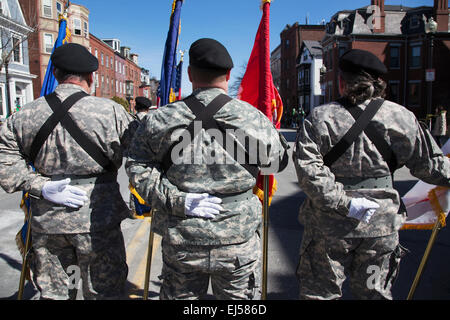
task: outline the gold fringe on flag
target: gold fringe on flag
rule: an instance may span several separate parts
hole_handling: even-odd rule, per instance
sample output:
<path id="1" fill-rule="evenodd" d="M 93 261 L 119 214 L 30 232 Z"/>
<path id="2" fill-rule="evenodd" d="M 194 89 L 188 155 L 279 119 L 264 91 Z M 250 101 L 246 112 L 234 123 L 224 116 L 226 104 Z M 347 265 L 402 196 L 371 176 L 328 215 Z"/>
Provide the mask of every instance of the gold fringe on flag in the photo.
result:
<path id="1" fill-rule="evenodd" d="M 433 210 L 437 218 L 440 222 L 442 228 L 446 226 L 446 215 L 442 208 L 440 204 L 437 196 L 435 191 L 444 191 L 450 189 L 447 187 L 443 187 L 439 186 L 429 191 L 428 195 L 428 199 Z M 404 224 L 400 230 L 432 230 L 435 224 L 434 222 L 430 224 L 423 224 L 419 225 L 413 224 Z"/>

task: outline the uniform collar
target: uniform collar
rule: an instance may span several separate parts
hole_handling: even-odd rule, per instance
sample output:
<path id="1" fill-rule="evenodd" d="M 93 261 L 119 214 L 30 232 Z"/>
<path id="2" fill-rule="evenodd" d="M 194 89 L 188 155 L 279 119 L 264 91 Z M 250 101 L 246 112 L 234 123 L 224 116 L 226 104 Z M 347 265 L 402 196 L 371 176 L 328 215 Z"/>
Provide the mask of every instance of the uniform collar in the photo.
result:
<path id="1" fill-rule="evenodd" d="M 81 87 L 81 86 L 73 84 L 59 84 L 55 90 L 63 90 L 70 89 L 78 91 L 83 91 L 88 94 L 90 93 L 88 92 Z"/>

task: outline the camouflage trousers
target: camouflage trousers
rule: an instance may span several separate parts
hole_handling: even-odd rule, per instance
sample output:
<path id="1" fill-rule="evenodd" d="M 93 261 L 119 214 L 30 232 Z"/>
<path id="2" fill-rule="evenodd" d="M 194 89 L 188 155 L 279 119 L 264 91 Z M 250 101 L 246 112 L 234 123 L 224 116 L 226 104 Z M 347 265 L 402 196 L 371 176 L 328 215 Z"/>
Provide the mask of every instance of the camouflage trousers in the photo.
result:
<path id="1" fill-rule="evenodd" d="M 175 246 L 162 242 L 163 264 L 162 277 L 163 281 L 160 293 L 160 300 L 191 300 L 204 298 L 207 294 L 210 278 L 213 293 L 218 300 L 247 300 L 258 299 L 260 294 L 259 290 L 261 262 L 261 244 L 259 236 L 256 232 L 253 237 L 245 243 L 220 246 Z"/>
<path id="2" fill-rule="evenodd" d="M 59 235 L 32 233 L 33 248 L 30 261 L 34 284 L 40 292 L 42 299 L 62 300 L 75 299 L 81 281 L 83 297 L 87 300 L 102 299 L 119 299 L 123 293 L 124 288 L 128 273 L 123 235 L 119 226 L 113 229 L 95 233 L 75 234 L 63 234 Z"/>
<path id="3" fill-rule="evenodd" d="M 297 271 L 300 289 L 300 299 L 312 299 L 325 300 L 338 299 L 342 297 L 342 286 L 348 275 L 350 288 L 354 299 L 385 299 L 392 300 L 391 287 L 399 272 L 400 260 L 407 250 L 400 246 L 398 233 L 386 236 L 374 238 L 353 238 L 339 239 L 316 233 L 305 231 L 300 251 L 300 260 Z"/>

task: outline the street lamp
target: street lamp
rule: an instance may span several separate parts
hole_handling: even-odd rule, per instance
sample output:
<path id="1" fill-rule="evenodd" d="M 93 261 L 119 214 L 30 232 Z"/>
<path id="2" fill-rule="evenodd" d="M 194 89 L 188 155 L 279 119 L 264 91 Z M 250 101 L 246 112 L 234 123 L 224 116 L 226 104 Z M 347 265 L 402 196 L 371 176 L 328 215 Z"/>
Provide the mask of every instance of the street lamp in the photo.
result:
<path id="1" fill-rule="evenodd" d="M 429 58 L 428 65 L 430 72 L 435 72 L 431 69 L 433 69 L 433 60 L 434 38 L 434 34 L 436 33 L 437 29 L 437 24 L 434 20 L 433 17 L 430 17 L 425 25 L 425 32 L 430 35 L 430 43 Z M 427 83 L 428 96 L 427 97 L 427 117 L 431 122 L 432 112 L 432 87 L 434 79 L 433 80 L 434 76 L 430 78 L 426 79 Z"/>

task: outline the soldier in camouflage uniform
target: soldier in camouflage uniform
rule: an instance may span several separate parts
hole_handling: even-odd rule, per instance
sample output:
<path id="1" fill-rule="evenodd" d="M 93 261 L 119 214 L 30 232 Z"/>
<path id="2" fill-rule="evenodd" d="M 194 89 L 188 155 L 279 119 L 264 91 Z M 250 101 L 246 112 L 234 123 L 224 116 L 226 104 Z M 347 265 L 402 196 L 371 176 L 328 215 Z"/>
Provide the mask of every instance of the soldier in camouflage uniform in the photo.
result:
<path id="1" fill-rule="evenodd" d="M 350 147 L 329 168 L 324 162 L 325 157 L 355 122 L 347 108 L 357 106 L 364 110 L 372 99 L 382 96 L 386 86 L 379 76 L 387 71 L 385 66 L 377 57 L 366 51 L 352 50 L 342 56 L 340 62 L 340 91 L 344 99 L 314 108 L 305 120 L 298 132 L 293 156 L 299 183 L 307 198 L 300 208 L 299 220 L 305 227 L 300 253 L 300 261 L 297 272 L 299 280 L 301 299 L 339 299 L 342 295 L 342 284 L 348 275 L 354 299 L 392 299 L 391 286 L 397 274 L 400 260 L 405 251 L 400 245 L 398 231 L 406 220 L 405 211 L 399 210 L 401 202 L 398 193 L 389 181 L 392 173 L 382 155 L 366 133 L 368 129 L 361 133 Z M 414 115 L 404 107 L 390 101 L 384 101 L 368 128 L 377 131 L 388 142 L 397 162 L 397 168 L 406 165 L 414 176 L 430 184 L 450 186 L 450 164 L 427 131 L 422 129 Z M 384 181 L 382 185 L 375 181 Z"/>
<path id="2" fill-rule="evenodd" d="M 193 162 L 174 162 L 167 168 L 164 157 L 176 143 L 176 130 L 186 128 L 196 118 L 187 105 L 187 99 L 196 98 L 201 103 L 200 109 L 207 113 L 211 102 L 221 95 L 226 95 L 230 73 L 233 63 L 226 49 L 218 42 L 212 39 L 200 39 L 192 44 L 190 51 L 189 77 L 193 85 L 193 94 L 185 100 L 172 103 L 162 107 L 148 115 L 145 121 L 139 128 L 130 148 L 130 154 L 126 167 L 132 183 L 142 197 L 161 209 L 155 217 L 164 220 L 164 228 L 159 228 L 163 238 L 162 242 L 163 264 L 160 299 L 200 299 L 206 295 L 210 278 L 214 295 L 220 299 L 252 299 L 259 294 L 261 251 L 259 231 L 262 218 L 262 208 L 260 200 L 251 192 L 256 183 L 255 177 L 231 156 L 218 142 L 219 138 L 211 131 L 199 130 L 194 140 L 183 149 L 183 155 L 192 156 Z M 261 149 L 270 151 L 257 155 L 256 167 L 268 167 L 267 173 L 282 170 L 287 164 L 286 142 L 265 115 L 252 106 L 242 101 L 231 99 L 213 117 L 218 126 L 229 129 L 240 129 L 251 139 L 258 142 Z M 227 162 L 206 162 L 208 156 L 225 159 Z M 270 166 L 276 163 L 281 165 Z"/>
<path id="3" fill-rule="evenodd" d="M 80 271 L 84 299 L 118 298 L 121 294 L 128 274 L 123 236 L 120 227 L 121 221 L 129 215 L 129 210 L 122 198 L 117 181 L 117 169 L 108 172 L 84 150 L 61 123 L 57 124 L 33 160 L 31 154 L 32 144 L 42 126 L 53 113 L 45 97 L 41 97 L 22 108 L 21 112 L 12 115 L 0 131 L 0 184 L 7 193 L 22 191 L 29 192 L 31 198 L 33 255 L 31 262 L 34 283 L 39 290 L 42 299 L 67 299 L 76 297 L 76 290 L 71 290 L 76 284 L 76 268 Z M 52 57 L 55 77 L 59 83 L 55 91 L 56 97 L 63 101 L 75 93 L 85 92 L 86 96 L 74 104 L 64 119 L 71 118 L 78 126 L 112 163 L 112 168 L 120 168 L 124 149 L 129 143 L 128 127 L 133 118 L 122 107 L 111 100 L 88 96 L 93 81 L 93 73 L 98 67 L 98 60 L 85 48 L 76 44 L 66 44 L 56 49 Z M 37 172 L 27 167 L 31 160 Z"/>

